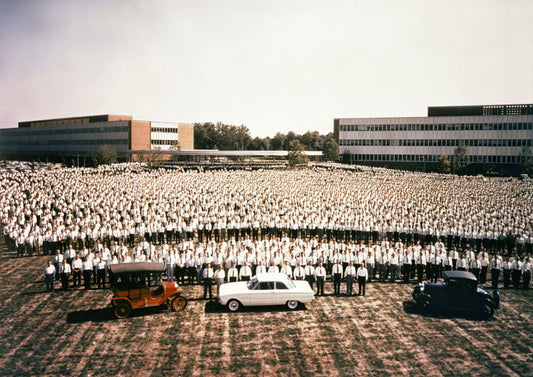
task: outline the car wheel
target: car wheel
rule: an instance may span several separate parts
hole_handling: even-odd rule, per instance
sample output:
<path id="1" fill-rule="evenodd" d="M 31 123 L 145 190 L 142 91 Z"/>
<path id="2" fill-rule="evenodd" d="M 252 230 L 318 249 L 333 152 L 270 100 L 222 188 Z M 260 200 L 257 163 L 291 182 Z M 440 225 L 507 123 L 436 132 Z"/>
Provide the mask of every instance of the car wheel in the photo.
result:
<path id="1" fill-rule="evenodd" d="M 232 299 L 227 303 L 227 307 L 231 312 L 235 312 L 239 310 L 241 305 L 239 301 L 235 299 Z"/>
<path id="2" fill-rule="evenodd" d="M 172 310 L 177 312 L 182 311 L 186 308 L 187 304 L 187 300 L 185 297 L 181 296 L 175 296 L 172 300 L 171 304 L 171 308 Z"/>
<path id="3" fill-rule="evenodd" d="M 298 308 L 299 302 L 295 300 L 289 300 L 291 301 L 287 301 L 286 306 L 291 310 L 296 310 L 294 309 Z"/>
<path id="4" fill-rule="evenodd" d="M 128 317 L 131 311 L 131 306 L 128 302 L 123 300 L 115 304 L 115 306 L 114 311 L 117 318 L 124 318 Z"/>
<path id="5" fill-rule="evenodd" d="M 494 307 L 490 302 L 486 301 L 485 300 L 482 304 L 480 313 L 481 313 L 482 320 L 483 319 L 487 320 L 493 317 L 494 313 Z"/>
<path id="6" fill-rule="evenodd" d="M 418 298 L 417 303 L 419 310 L 423 313 L 427 313 L 431 311 L 432 307 L 432 302 L 430 297 L 425 295 L 423 296 Z"/>

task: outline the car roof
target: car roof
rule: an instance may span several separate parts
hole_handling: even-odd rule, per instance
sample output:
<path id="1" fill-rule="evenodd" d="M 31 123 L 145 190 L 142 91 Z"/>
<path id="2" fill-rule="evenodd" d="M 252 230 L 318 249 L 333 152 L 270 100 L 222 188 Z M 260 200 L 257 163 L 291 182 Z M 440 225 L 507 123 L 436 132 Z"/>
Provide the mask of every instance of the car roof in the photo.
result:
<path id="1" fill-rule="evenodd" d="M 477 279 L 473 273 L 466 271 L 444 271 L 443 274 L 444 279 L 459 279 L 476 281 L 477 283 Z"/>
<path id="2" fill-rule="evenodd" d="M 114 274 L 122 274 L 145 273 L 162 272 L 166 269 L 162 263 L 140 262 L 131 263 L 111 264 L 111 272 Z"/>
<path id="3" fill-rule="evenodd" d="M 258 281 L 287 281 L 288 279 L 287 275 L 283 273 L 271 273 L 265 272 L 267 273 L 258 273 L 256 276 Z"/>

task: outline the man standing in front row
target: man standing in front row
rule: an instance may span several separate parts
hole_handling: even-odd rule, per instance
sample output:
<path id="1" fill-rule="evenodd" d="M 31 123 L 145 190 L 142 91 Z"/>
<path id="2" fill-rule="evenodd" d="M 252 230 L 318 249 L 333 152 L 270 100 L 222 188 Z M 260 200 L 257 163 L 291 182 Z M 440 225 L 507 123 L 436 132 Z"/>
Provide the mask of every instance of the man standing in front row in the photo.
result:
<path id="1" fill-rule="evenodd" d="M 214 274 L 214 272 L 210 264 L 208 263 L 206 267 L 203 270 L 204 293 L 204 299 L 207 299 L 207 293 L 209 293 L 209 299 L 212 299 L 212 285 Z"/>
<path id="2" fill-rule="evenodd" d="M 353 285 L 354 277 L 356 273 L 356 269 L 352 261 L 350 261 L 348 266 L 347 266 L 345 271 L 346 285 L 346 295 L 350 297 L 353 293 Z"/>
<path id="3" fill-rule="evenodd" d="M 56 273 L 56 270 L 51 260 L 49 260 L 47 265 L 44 270 L 44 274 L 46 287 L 46 291 L 49 292 L 53 291 L 54 287 L 54 281 Z"/>
<path id="4" fill-rule="evenodd" d="M 320 262 L 318 266 L 314 271 L 315 275 L 315 279 L 317 284 L 317 296 L 323 296 L 324 294 L 324 281 L 326 277 L 326 271 L 322 264 L 322 262 Z"/>
<path id="5" fill-rule="evenodd" d="M 68 290 L 69 281 L 69 277 L 71 274 L 71 265 L 67 263 L 67 259 L 63 259 L 63 263 L 60 266 L 59 270 L 62 287 L 63 290 L 66 291 Z"/>
<path id="6" fill-rule="evenodd" d="M 361 289 L 363 292 L 363 296 L 365 296 L 366 287 L 366 283 L 368 279 L 368 272 L 363 263 L 362 262 L 360 267 L 357 271 L 357 275 L 359 291 L 358 295 L 360 296 L 361 294 Z"/>

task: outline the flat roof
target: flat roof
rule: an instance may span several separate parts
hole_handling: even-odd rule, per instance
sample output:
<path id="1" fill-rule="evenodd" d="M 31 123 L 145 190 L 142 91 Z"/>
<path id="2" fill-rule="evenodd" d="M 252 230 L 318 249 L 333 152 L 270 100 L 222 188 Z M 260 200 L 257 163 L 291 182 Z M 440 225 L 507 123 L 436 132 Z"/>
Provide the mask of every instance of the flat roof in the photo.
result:
<path id="1" fill-rule="evenodd" d="M 129 120 L 133 120 L 133 116 L 125 115 L 104 114 L 102 115 L 92 115 L 60 118 L 46 119 L 27 121 L 18 122 L 19 128 L 32 127 L 47 126 L 64 125 L 77 124 L 90 123 L 112 121 Z"/>
<path id="2" fill-rule="evenodd" d="M 135 154 L 162 154 L 169 155 L 192 156 L 212 156 L 216 157 L 231 156 L 240 156 L 263 157 L 284 157 L 288 156 L 289 151 L 280 151 L 276 150 L 272 151 L 245 150 L 241 151 L 237 150 L 187 150 L 170 151 L 164 150 L 132 150 L 128 153 Z M 323 151 L 303 151 L 304 154 L 308 156 L 323 156 Z"/>

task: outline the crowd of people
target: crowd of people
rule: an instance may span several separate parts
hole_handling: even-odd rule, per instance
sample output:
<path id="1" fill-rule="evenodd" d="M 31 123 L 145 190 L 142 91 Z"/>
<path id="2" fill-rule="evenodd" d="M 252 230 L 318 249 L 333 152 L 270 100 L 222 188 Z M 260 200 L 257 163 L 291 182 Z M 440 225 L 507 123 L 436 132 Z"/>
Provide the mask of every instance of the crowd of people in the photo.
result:
<path id="1" fill-rule="evenodd" d="M 532 215 L 533 187 L 532 182 L 498 178 L 465 177 L 397 171 L 372 168 L 350 171 L 331 169 L 187 172 L 168 170 L 145 170 L 137 164 L 100 168 L 74 168 L 21 170 L 5 169 L 0 171 L 0 218 L 8 247 L 20 256 L 39 254 L 53 255 L 52 263 L 44 269 L 47 281 L 62 280 L 64 290 L 73 285 L 88 288 L 113 283 L 109 272 L 109 264 L 139 261 L 159 261 L 167 267 L 166 278 L 186 284 L 201 284 L 205 265 L 215 269 L 207 278 L 220 282 L 215 273 L 222 267 L 225 281 L 244 280 L 259 271 L 281 271 L 296 279 L 305 279 L 316 287 L 318 296 L 323 292 L 323 281 L 332 281 L 334 294 L 340 294 L 343 282 L 349 295 L 362 265 L 367 272 L 368 280 L 409 282 L 438 279 L 444 269 L 463 269 L 472 271 L 484 285 L 489 273 L 494 286 L 502 279 L 504 286 L 530 287 L 533 244 Z"/>

